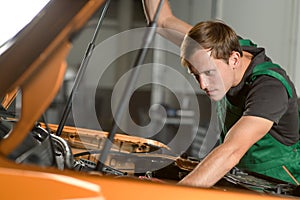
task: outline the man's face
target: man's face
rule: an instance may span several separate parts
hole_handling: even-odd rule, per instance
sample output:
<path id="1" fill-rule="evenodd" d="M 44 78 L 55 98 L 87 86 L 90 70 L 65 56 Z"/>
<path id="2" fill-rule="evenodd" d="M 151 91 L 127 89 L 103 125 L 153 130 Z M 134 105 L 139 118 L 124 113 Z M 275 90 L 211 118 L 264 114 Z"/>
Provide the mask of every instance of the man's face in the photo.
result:
<path id="1" fill-rule="evenodd" d="M 220 59 L 215 59 L 210 56 L 211 52 L 206 50 L 198 50 L 192 55 L 188 61 L 191 65 L 189 67 L 190 72 L 195 78 L 199 84 L 201 89 L 205 91 L 209 98 L 215 101 L 217 101 L 223 98 L 228 90 L 231 88 L 233 79 L 233 73 L 229 66 L 224 60 Z"/>

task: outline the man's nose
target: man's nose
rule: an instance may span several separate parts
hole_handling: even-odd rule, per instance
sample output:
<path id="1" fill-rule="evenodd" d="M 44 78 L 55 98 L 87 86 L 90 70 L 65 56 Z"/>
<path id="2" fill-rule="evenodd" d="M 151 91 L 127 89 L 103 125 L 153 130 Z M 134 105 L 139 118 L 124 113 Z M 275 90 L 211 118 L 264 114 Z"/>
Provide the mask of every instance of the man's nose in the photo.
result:
<path id="1" fill-rule="evenodd" d="M 199 81 L 200 88 L 203 90 L 207 89 L 208 83 L 208 81 L 206 77 L 202 75 L 200 75 L 199 78 L 198 83 Z"/>

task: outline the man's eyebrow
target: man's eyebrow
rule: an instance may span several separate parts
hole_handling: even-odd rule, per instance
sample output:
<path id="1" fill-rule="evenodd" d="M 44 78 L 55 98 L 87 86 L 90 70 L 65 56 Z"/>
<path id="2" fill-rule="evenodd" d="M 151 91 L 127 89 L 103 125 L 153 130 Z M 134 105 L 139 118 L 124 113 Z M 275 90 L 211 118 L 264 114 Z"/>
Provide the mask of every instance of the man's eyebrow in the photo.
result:
<path id="1" fill-rule="evenodd" d="M 190 66 L 188 69 L 188 73 L 195 75 L 198 75 L 206 73 L 212 71 L 216 71 L 216 69 L 212 68 L 213 69 L 208 69 L 204 71 L 200 72 L 199 71 L 195 71 L 191 70 Z"/>

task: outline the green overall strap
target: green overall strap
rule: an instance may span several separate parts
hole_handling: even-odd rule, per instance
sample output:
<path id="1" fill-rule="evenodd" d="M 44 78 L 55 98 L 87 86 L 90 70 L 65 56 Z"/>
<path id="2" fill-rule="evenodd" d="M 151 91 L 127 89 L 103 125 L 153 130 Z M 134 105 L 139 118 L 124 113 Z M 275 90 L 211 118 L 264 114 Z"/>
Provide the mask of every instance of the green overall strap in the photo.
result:
<path id="1" fill-rule="evenodd" d="M 293 96 L 293 92 L 292 88 L 285 78 L 282 75 L 275 71 L 269 69 L 272 68 L 282 68 L 278 65 L 270 62 L 264 62 L 254 67 L 251 77 L 251 81 L 253 82 L 256 78 L 257 76 L 262 75 L 268 75 L 273 77 L 277 79 L 283 84 L 286 89 L 288 93 L 289 98 L 292 98 Z M 300 109 L 298 109 L 298 113 L 299 119 L 300 119 Z M 300 120 L 299 121 L 299 134 L 300 132 Z"/>
<path id="2" fill-rule="evenodd" d="M 257 77 L 257 76 L 262 75 L 268 75 L 275 78 L 281 82 L 283 84 L 287 91 L 289 96 L 289 98 L 293 97 L 293 91 L 291 87 L 285 78 L 279 73 L 275 71 L 269 69 L 274 68 L 282 68 L 278 65 L 270 62 L 263 62 L 265 63 L 258 64 L 253 70 L 250 80 L 251 81 L 253 82 Z"/>
<path id="3" fill-rule="evenodd" d="M 291 87 L 285 78 L 279 73 L 269 69 L 274 68 L 282 68 L 278 65 L 270 62 L 263 62 L 265 63 L 258 64 L 254 69 L 251 76 L 251 81 L 253 82 L 256 78 L 257 76 L 262 75 L 268 75 L 277 79 L 283 84 L 287 91 L 290 98 L 293 96 L 292 93 L 292 89 Z M 239 39 L 239 42 L 240 46 L 252 47 L 257 47 L 257 44 L 253 43 L 251 40 L 247 39 Z"/>
<path id="4" fill-rule="evenodd" d="M 240 46 L 248 46 L 257 47 L 257 44 L 253 43 L 251 40 L 247 39 L 239 39 L 239 42 Z"/>

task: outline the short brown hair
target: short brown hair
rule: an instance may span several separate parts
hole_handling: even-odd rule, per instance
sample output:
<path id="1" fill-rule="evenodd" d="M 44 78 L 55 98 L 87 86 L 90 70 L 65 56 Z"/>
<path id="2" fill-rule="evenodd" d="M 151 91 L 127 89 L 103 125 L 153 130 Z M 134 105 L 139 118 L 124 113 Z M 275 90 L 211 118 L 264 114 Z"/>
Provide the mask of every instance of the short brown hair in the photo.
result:
<path id="1" fill-rule="evenodd" d="M 242 51 L 241 47 L 239 43 L 238 37 L 231 27 L 220 21 L 205 21 L 197 24 L 188 32 L 183 41 L 181 47 L 181 62 L 183 66 L 188 66 L 189 64 L 188 60 L 191 55 L 197 50 L 202 49 L 206 49 L 210 50 L 213 57 L 217 59 L 224 59 L 227 63 L 229 58 L 233 51 L 237 51 L 242 55 Z"/>

